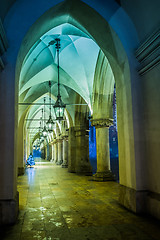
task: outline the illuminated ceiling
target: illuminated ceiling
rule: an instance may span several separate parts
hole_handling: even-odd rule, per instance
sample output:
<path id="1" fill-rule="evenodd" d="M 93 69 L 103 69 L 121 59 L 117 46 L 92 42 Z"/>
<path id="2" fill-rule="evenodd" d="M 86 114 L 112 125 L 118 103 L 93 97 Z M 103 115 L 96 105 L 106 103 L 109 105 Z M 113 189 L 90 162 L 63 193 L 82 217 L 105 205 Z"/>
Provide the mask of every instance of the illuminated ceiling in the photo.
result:
<path id="1" fill-rule="evenodd" d="M 52 86 L 51 90 L 52 96 L 52 103 L 54 104 L 57 94 L 57 59 L 56 55 L 55 44 L 51 45 L 47 45 L 57 37 L 61 38 L 60 63 L 60 79 L 61 87 L 60 87 L 62 99 L 66 104 L 72 104 L 77 103 L 76 99 L 77 94 L 81 96 L 90 108 L 92 108 L 92 96 L 94 76 L 97 59 L 100 50 L 97 44 L 82 31 L 70 24 L 66 23 L 52 29 L 43 35 L 32 47 L 26 56 L 22 65 L 19 84 L 19 102 L 28 103 L 33 102 L 42 103 L 45 96 L 48 103 L 49 94 L 48 96 L 49 88 L 49 81 L 51 81 Z M 43 106 L 35 105 L 29 109 L 27 118 L 32 119 L 40 119 Z M 37 128 L 39 126 L 36 121 L 28 121 L 26 126 L 31 128 L 32 135 L 37 132 L 36 126 Z M 72 105 L 67 105 L 67 109 L 74 122 L 74 113 L 75 107 Z M 28 106 L 20 106 L 19 119 Z M 48 118 L 49 111 L 49 107 L 46 106 L 46 118 Z M 53 118 L 55 117 L 52 108 Z"/>

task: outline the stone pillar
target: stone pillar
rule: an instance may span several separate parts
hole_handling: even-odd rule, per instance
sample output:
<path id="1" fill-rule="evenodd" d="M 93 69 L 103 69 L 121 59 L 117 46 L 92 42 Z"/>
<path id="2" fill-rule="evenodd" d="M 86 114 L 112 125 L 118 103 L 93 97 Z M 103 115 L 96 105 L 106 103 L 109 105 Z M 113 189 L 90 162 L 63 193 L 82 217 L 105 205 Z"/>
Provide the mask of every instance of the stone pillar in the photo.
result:
<path id="1" fill-rule="evenodd" d="M 45 145 L 44 149 L 45 147 L 45 160 L 47 161 L 48 152 L 47 145 Z"/>
<path id="2" fill-rule="evenodd" d="M 76 173 L 79 173 L 87 175 L 92 175 L 92 169 L 89 160 L 89 137 L 86 133 L 86 129 L 80 127 L 75 129 L 76 143 L 76 162 L 75 169 Z"/>
<path id="3" fill-rule="evenodd" d="M 61 165 L 63 161 L 62 156 L 62 139 L 58 139 L 58 144 L 57 142 L 58 146 L 58 160 L 56 164 L 59 165 Z"/>
<path id="4" fill-rule="evenodd" d="M 109 125 L 110 127 L 113 123 L 112 119 L 94 119 L 91 121 L 93 126 L 95 126 L 96 130 L 96 140 L 97 158 L 97 173 L 93 175 L 93 180 L 100 181 L 113 181 L 114 179 L 114 177 L 110 169 L 110 160 L 109 141 Z"/>
<path id="5" fill-rule="evenodd" d="M 25 116 L 23 117 L 22 117 L 19 123 L 18 130 L 18 142 L 17 140 L 18 148 L 17 156 L 18 162 L 18 175 L 23 175 L 24 173 L 24 169 L 25 169 L 24 167 L 26 162 L 24 160 L 24 152 L 25 144 L 24 131 L 23 127 L 24 129 L 24 120 Z"/>
<path id="6" fill-rule="evenodd" d="M 67 168 L 68 166 L 68 136 L 63 136 L 63 162 L 62 166 L 63 168 Z"/>
<path id="7" fill-rule="evenodd" d="M 54 163 L 57 163 L 58 159 L 58 148 L 57 139 L 54 143 Z"/>
<path id="8" fill-rule="evenodd" d="M 52 158 L 51 156 L 51 162 L 54 162 L 54 145 L 55 144 L 51 143 L 51 147 L 52 155 L 51 153 Z"/>
<path id="9" fill-rule="evenodd" d="M 74 127 L 70 127 L 69 130 L 68 145 L 68 171 L 71 172 L 75 172 L 75 168 L 76 154 L 76 144 L 75 131 Z"/>
<path id="10" fill-rule="evenodd" d="M 5 58 L 7 63 L 4 70 L 0 74 L 0 106 L 1 110 L 0 119 L 0 224 L 13 224 L 16 220 L 18 213 L 19 200 L 19 196 L 17 190 L 17 170 L 18 164 L 17 166 L 18 146 L 17 142 L 18 132 L 18 94 L 16 94 L 18 90 L 18 85 L 15 84 L 15 68 L 14 63 L 10 64 L 8 60 Z"/>
<path id="11" fill-rule="evenodd" d="M 41 158 L 44 159 L 45 159 L 45 149 L 44 145 L 41 149 Z"/>
<path id="12" fill-rule="evenodd" d="M 49 162 L 52 158 L 52 147 L 50 142 L 47 147 L 48 147 L 48 154 L 47 159 Z"/>

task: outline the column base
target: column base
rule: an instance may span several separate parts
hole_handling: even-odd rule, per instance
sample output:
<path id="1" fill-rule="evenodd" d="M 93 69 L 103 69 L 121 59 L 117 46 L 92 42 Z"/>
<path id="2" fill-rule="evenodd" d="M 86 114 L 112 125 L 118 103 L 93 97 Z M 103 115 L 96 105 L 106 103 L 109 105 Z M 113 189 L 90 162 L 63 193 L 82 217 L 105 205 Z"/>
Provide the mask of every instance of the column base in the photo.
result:
<path id="1" fill-rule="evenodd" d="M 138 191 L 134 189 L 121 185 L 120 186 L 119 199 L 119 203 L 128 209 L 136 213 L 146 213 L 146 199 L 148 191 L 143 190 L 145 191 L 140 190 Z"/>
<path id="2" fill-rule="evenodd" d="M 11 225 L 15 223 L 18 215 L 19 205 L 19 192 L 17 192 L 15 199 L 1 200 L 0 201 L 0 225 Z"/>
<path id="3" fill-rule="evenodd" d="M 57 162 L 56 161 L 56 165 L 60 165 L 64 162 L 61 160 Z"/>
<path id="4" fill-rule="evenodd" d="M 24 167 L 18 167 L 18 176 L 24 175 L 25 169 Z"/>
<path id="5" fill-rule="evenodd" d="M 68 172 L 73 173 L 75 173 L 75 167 L 73 166 L 68 165 Z"/>
<path id="6" fill-rule="evenodd" d="M 88 176 L 92 176 L 92 168 L 90 164 L 91 163 L 85 163 L 83 164 L 79 164 L 78 167 L 77 165 L 75 170 L 77 174 L 87 175 Z"/>
<path id="7" fill-rule="evenodd" d="M 115 181 L 115 178 L 113 174 L 109 169 L 108 171 L 104 172 L 97 172 L 97 173 L 93 175 L 93 179 L 91 180 L 96 181 L 102 182 L 107 181 Z"/>
<path id="8" fill-rule="evenodd" d="M 62 166 L 62 168 L 68 168 L 68 164 L 66 163 L 64 163 L 60 166 Z"/>

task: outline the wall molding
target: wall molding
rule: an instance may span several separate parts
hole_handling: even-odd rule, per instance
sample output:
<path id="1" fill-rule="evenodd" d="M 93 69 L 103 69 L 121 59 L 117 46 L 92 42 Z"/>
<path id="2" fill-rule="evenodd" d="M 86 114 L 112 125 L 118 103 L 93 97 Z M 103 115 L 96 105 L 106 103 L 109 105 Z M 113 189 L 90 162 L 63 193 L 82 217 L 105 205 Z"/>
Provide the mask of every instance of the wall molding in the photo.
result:
<path id="1" fill-rule="evenodd" d="M 146 73 L 151 70 L 159 64 L 160 64 L 160 29 L 155 32 L 143 43 L 141 45 L 136 51 L 135 53 L 136 57 L 138 60 L 140 64 L 140 69 L 139 67 L 138 71 L 140 75 L 144 75 Z"/>

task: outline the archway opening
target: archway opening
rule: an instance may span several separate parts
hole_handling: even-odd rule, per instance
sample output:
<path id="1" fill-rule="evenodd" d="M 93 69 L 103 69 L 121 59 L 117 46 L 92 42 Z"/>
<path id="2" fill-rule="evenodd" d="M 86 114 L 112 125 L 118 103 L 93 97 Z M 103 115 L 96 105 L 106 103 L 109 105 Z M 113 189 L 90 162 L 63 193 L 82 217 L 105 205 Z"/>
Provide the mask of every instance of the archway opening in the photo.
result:
<path id="1" fill-rule="evenodd" d="M 94 40 L 101 49 L 99 56 L 100 66 L 104 64 L 104 70 L 99 84 L 98 75 L 99 68 L 96 75 L 96 80 L 94 74 L 93 96 L 88 98 L 81 89 L 81 91 L 76 92 L 74 100 L 78 98 L 83 100 L 89 107 L 88 111 L 93 107 L 92 115 L 94 120 L 101 120 L 100 125 L 103 126 L 103 120 L 107 120 L 107 127 L 110 125 L 113 119 L 112 110 L 112 100 L 114 89 L 114 83 L 116 84 L 117 96 L 117 114 L 119 134 L 118 138 L 123 140 L 119 144 L 120 149 L 119 153 L 120 165 L 119 169 L 120 173 L 120 180 L 121 184 L 136 188 L 135 160 L 135 156 L 132 151 L 134 147 L 133 119 L 132 110 L 132 97 L 131 93 L 130 70 L 127 55 L 117 35 L 107 22 L 92 9 L 83 3 L 82 2 L 78 2 L 72 6 L 66 16 L 63 5 L 57 8 L 55 13 L 54 8 L 49 11 L 50 12 L 44 14 L 30 29 L 25 37 L 20 49 L 17 64 L 16 78 L 19 79 L 21 69 L 27 55 L 32 47 L 36 47 L 39 42 L 40 37 L 53 28 L 65 23 L 68 23 L 76 27 L 89 36 L 90 39 Z M 89 20 L 84 22 L 84 17 L 81 13 L 82 9 L 85 9 L 87 13 L 93 14 L 95 24 L 102 27 L 99 29 L 94 27 L 94 24 L 90 25 L 89 15 L 85 14 L 85 18 Z M 76 107 L 73 112 L 69 111 L 68 117 L 71 128 L 75 125 L 74 119 L 76 115 Z M 109 68 L 109 81 L 104 78 L 107 72 Z M 37 35 L 35 31 L 41 24 L 44 28 L 39 28 L 40 30 Z M 54 72 L 54 67 L 49 68 L 50 74 Z M 84 112 L 78 109 L 78 114 L 83 113 L 80 115 L 84 116 Z M 104 105 L 107 101 L 107 111 L 104 111 Z M 102 36 L 102 32 L 108 34 Z M 67 84 L 63 82 L 66 88 Z M 54 18 L 52 16 L 54 10 Z M 103 63 L 107 61 L 107 65 Z M 108 69 L 105 69 L 106 65 Z M 32 35 L 32 40 L 30 37 Z M 107 84 L 109 84 L 107 89 Z"/>

